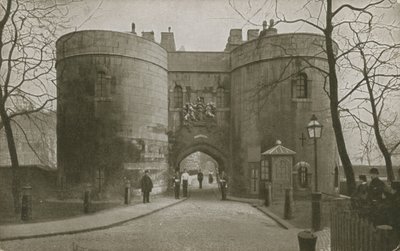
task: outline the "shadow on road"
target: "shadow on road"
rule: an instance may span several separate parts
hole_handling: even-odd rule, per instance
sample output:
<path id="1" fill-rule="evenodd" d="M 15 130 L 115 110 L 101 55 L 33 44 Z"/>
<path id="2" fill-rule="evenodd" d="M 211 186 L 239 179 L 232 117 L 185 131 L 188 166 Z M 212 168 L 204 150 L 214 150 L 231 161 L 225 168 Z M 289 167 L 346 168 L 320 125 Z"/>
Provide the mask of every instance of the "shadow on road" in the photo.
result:
<path id="1" fill-rule="evenodd" d="M 203 200 L 212 201 L 221 200 L 221 192 L 216 183 L 211 184 L 203 185 L 203 189 L 199 189 L 199 187 L 197 184 L 194 186 L 189 186 L 188 192 L 189 196 L 189 199 L 194 200 Z"/>

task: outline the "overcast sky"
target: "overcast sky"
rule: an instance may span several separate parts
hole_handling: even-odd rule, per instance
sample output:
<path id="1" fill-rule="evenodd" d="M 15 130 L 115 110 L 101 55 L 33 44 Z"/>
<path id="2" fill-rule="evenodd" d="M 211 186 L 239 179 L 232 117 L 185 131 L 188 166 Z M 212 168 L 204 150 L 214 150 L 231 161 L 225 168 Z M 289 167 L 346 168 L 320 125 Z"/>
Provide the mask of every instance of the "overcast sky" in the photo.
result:
<path id="1" fill-rule="evenodd" d="M 142 31 L 155 31 L 156 41 L 160 41 L 160 32 L 165 31 L 170 27 L 174 33 L 177 49 L 183 45 L 186 50 L 215 51 L 224 50 L 230 28 L 243 28 L 243 38 L 245 39 L 246 30 L 250 28 L 261 28 L 262 20 L 269 20 L 274 14 L 274 6 L 275 0 L 155 0 L 76 0 L 77 2 L 71 5 L 70 11 L 73 16 L 73 24 L 77 30 L 94 29 L 121 31 L 129 31 L 133 21 L 136 25 L 136 31 L 140 36 Z M 279 11 L 290 17 L 300 6 L 301 0 L 279 0 Z M 313 31 L 305 26 L 300 28 L 292 25 L 291 27 L 278 26 L 278 32 L 282 33 L 292 31 Z M 233 9 L 230 3 L 247 18 L 253 17 L 252 20 L 257 26 L 248 23 Z M 390 11 L 389 21 L 400 16 L 400 8 Z M 363 1 L 355 1 L 358 5 Z"/>

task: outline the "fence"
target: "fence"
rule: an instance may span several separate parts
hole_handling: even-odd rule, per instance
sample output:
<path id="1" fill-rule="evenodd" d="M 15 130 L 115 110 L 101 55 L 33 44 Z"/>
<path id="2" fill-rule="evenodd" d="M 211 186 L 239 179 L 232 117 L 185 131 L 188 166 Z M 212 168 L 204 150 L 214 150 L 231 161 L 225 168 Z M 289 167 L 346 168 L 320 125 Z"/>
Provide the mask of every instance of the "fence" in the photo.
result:
<path id="1" fill-rule="evenodd" d="M 356 211 L 348 209 L 333 208 L 331 212 L 331 251 L 391 251 L 395 248 L 399 241 L 399 240 L 391 226 L 384 225 L 375 227 L 373 224 L 366 219 L 360 217 Z"/>

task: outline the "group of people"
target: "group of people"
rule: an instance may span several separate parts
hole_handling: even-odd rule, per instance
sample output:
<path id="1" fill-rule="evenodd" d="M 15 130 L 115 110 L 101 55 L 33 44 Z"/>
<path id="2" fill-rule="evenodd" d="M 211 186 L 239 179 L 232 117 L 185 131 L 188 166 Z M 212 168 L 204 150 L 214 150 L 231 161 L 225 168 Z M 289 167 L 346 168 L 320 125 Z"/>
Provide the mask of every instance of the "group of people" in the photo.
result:
<path id="1" fill-rule="evenodd" d="M 179 199 L 180 189 L 181 183 L 183 190 L 183 197 L 188 197 L 188 185 L 190 176 L 185 168 L 182 174 L 177 170 L 173 178 L 175 197 L 177 199 Z M 145 169 L 145 172 L 141 180 L 141 189 L 143 196 L 143 203 L 150 203 L 150 193 L 153 188 L 153 183 L 149 175 L 149 171 Z M 217 179 L 222 196 L 222 200 L 226 200 L 226 196 L 228 177 L 223 170 L 220 175 L 217 175 Z M 202 189 L 202 184 L 204 177 L 204 175 L 200 169 L 197 174 L 197 179 L 199 183 L 199 189 Z M 213 183 L 213 176 L 210 172 L 208 181 L 210 184 Z"/>
<path id="2" fill-rule="evenodd" d="M 375 225 L 391 225 L 399 231 L 400 225 L 400 188 L 398 182 L 394 182 L 389 186 L 379 178 L 379 172 L 377 168 L 371 168 L 369 172 L 371 180 L 368 184 L 366 175 L 359 175 L 360 183 L 352 196 L 352 205 L 353 209 L 357 210 L 360 216 L 370 219 Z"/>
<path id="3" fill-rule="evenodd" d="M 176 171 L 174 176 L 173 178 L 174 188 L 175 198 L 179 200 L 180 189 L 181 183 L 182 185 L 183 197 L 187 197 L 188 195 L 188 189 L 189 177 L 190 177 L 186 169 L 185 168 L 181 176 L 179 171 Z M 224 200 L 226 199 L 227 177 L 224 171 L 223 170 L 219 178 L 219 182 L 222 196 L 223 201 Z M 202 189 L 204 176 L 203 172 L 200 169 L 197 174 L 197 179 L 199 183 L 199 189 Z M 208 181 L 210 184 L 213 183 L 213 177 L 211 172 L 208 177 Z"/>

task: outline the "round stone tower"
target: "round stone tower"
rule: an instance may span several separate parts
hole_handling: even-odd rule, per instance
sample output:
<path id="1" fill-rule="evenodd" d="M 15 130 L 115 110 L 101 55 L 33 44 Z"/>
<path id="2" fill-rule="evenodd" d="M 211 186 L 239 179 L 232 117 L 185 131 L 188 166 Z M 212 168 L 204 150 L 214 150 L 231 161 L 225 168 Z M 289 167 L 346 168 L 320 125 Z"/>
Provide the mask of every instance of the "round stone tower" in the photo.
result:
<path id="1" fill-rule="evenodd" d="M 168 94 L 167 51 L 158 44 L 131 33 L 92 30 L 75 32 L 62 36 L 57 42 L 57 61 L 58 101 L 57 134 L 59 179 L 60 185 L 69 187 L 86 182 L 91 182 L 95 189 L 103 192 L 117 184 L 123 184 L 123 179 L 130 179 L 134 187 L 138 187 L 138 183 L 144 169 L 148 169 L 153 177 L 156 192 L 164 187 L 162 178 L 167 170 L 166 154 L 168 149 L 168 142 L 166 131 L 168 124 Z"/>
<path id="2" fill-rule="evenodd" d="M 251 194 L 252 180 L 259 179 L 258 175 L 262 175 L 257 153 L 263 152 L 274 146 L 276 140 L 281 140 L 284 146 L 296 152 L 294 163 L 305 161 L 309 163 L 314 167 L 314 154 L 312 141 L 307 139 L 306 126 L 314 113 L 324 126 L 322 138 L 318 140 L 319 152 L 318 164 L 320 168 L 318 174 L 320 191 L 332 192 L 332 183 L 334 179 L 332 173 L 335 167 L 335 143 L 333 131 L 330 125 L 329 99 L 324 91 L 324 87 L 329 89 L 321 70 L 328 70 L 326 55 L 323 51 L 325 41 L 323 36 L 305 33 L 287 34 L 276 34 L 276 28 L 263 31 L 258 38 L 242 44 L 235 48 L 231 52 L 231 135 L 233 163 L 231 175 L 234 179 L 235 193 Z M 313 167 L 309 172 L 313 173 Z"/>

